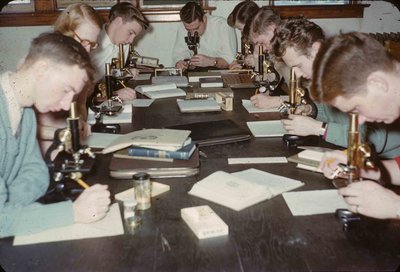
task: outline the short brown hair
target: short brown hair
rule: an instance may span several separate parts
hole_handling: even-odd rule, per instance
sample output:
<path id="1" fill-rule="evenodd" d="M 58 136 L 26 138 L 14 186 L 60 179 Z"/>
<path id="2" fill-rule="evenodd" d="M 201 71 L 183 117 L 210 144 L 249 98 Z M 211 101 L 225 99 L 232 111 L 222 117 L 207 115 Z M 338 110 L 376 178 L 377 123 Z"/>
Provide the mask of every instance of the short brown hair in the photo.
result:
<path id="1" fill-rule="evenodd" d="M 139 9 L 135 7 L 130 3 L 126 2 L 122 2 L 115 4 L 111 9 L 109 15 L 109 21 L 111 22 L 118 17 L 121 17 L 124 23 L 128 22 L 135 21 L 140 24 L 143 29 L 147 29 L 149 26 L 149 22 L 147 19 Z"/>
<path id="2" fill-rule="evenodd" d="M 354 32 L 343 34 L 331 38 L 322 44 L 313 63 L 313 72 L 311 90 L 311 94 L 316 101 L 329 103 L 339 95 L 350 96 L 364 89 L 368 76 L 372 73 L 379 70 L 381 71 L 390 72 L 395 69 L 395 60 L 377 40 L 366 34 Z"/>
<path id="3" fill-rule="evenodd" d="M 74 36 L 74 32 L 83 21 L 87 20 L 91 22 L 95 25 L 100 29 L 102 25 L 102 19 L 93 8 L 89 5 L 81 3 L 75 3 L 77 4 L 72 4 L 67 7 L 59 16 L 54 24 L 54 30 L 59 32 L 65 35 L 72 37 Z"/>
<path id="4" fill-rule="evenodd" d="M 180 17 L 182 21 L 183 22 L 189 24 L 196 20 L 198 20 L 203 23 L 203 18 L 205 14 L 203 9 L 201 7 L 197 2 L 189 2 L 184 5 L 180 11 Z"/>
<path id="5" fill-rule="evenodd" d="M 259 35 L 263 34 L 268 26 L 273 25 L 280 26 L 278 25 L 282 22 L 281 21 L 279 14 L 269 7 L 263 7 L 259 9 L 254 18 L 251 22 L 249 26 L 249 33 L 248 33 L 250 38 L 253 37 L 253 34 L 257 34 Z"/>
<path id="6" fill-rule="evenodd" d="M 275 34 L 273 40 L 271 41 L 272 47 L 272 52 L 278 59 L 282 57 L 285 53 L 288 47 L 293 47 L 299 53 L 306 56 L 310 56 L 310 50 L 315 42 L 322 42 L 325 40 L 325 36 L 323 30 L 316 24 L 302 17 L 293 17 L 284 22 L 275 30 Z"/>
<path id="7" fill-rule="evenodd" d="M 242 2 L 241 2 L 237 5 L 235 7 L 228 17 L 227 20 L 228 25 L 232 27 L 235 27 L 236 22 L 241 22 L 239 23 L 245 24 L 249 18 L 253 18 L 259 9 L 259 7 L 254 1 L 250 0 L 246 0 Z"/>
<path id="8" fill-rule="evenodd" d="M 48 59 L 57 64 L 72 66 L 77 65 L 81 69 L 86 70 L 89 80 L 93 80 L 94 69 L 91 63 L 89 54 L 87 52 L 81 44 L 72 38 L 57 32 L 52 33 L 44 33 L 40 35 L 32 41 L 27 57 L 25 59 L 23 66 L 29 66 L 37 61 L 41 59 Z"/>

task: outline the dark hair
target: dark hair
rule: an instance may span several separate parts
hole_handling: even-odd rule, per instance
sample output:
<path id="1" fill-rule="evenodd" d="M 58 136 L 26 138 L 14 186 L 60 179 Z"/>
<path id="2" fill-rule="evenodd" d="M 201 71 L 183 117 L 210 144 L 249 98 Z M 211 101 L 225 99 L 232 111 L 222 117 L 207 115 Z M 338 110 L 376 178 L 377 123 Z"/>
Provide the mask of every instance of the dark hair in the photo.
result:
<path id="1" fill-rule="evenodd" d="M 109 15 L 109 20 L 110 22 L 117 18 L 117 17 L 121 17 L 124 23 L 128 22 L 135 21 L 140 24 L 143 29 L 147 29 L 149 26 L 149 22 L 147 19 L 139 9 L 134 6 L 130 3 L 126 2 L 122 2 L 115 4 L 111 9 Z"/>
<path id="2" fill-rule="evenodd" d="M 322 42 L 325 40 L 325 36 L 323 30 L 316 24 L 302 17 L 294 17 L 287 20 L 280 25 L 276 28 L 274 37 L 271 42 L 272 46 L 272 52 L 277 58 L 281 58 L 285 54 L 287 47 L 294 47 L 297 51 L 303 55 L 310 56 L 310 50 L 314 42 Z"/>
<path id="3" fill-rule="evenodd" d="M 263 7 L 259 9 L 254 18 L 251 22 L 249 26 L 249 36 L 252 37 L 254 33 L 255 34 L 259 34 L 257 35 L 263 34 L 268 26 L 273 25 L 279 26 L 281 22 L 280 16 L 273 10 L 269 7 Z"/>
<path id="4" fill-rule="evenodd" d="M 238 22 L 245 24 L 249 18 L 253 18 L 259 9 L 259 7 L 254 1 L 250 0 L 246 0 L 236 5 L 232 12 L 230 14 L 227 19 L 227 22 L 229 26 L 234 27 L 237 21 Z"/>
<path id="5" fill-rule="evenodd" d="M 349 97 L 364 89 L 368 76 L 372 73 L 379 70 L 389 72 L 394 71 L 396 62 L 394 59 L 377 40 L 366 34 L 354 32 L 343 34 L 331 38 L 322 44 L 313 63 L 313 72 L 311 90 L 311 94 L 316 101 L 325 102 L 330 102 L 335 98 L 340 95 Z"/>
<path id="6" fill-rule="evenodd" d="M 198 20 L 201 22 L 203 22 L 204 12 L 200 5 L 196 2 L 189 2 L 185 4 L 180 11 L 180 17 L 183 23 L 185 23 L 189 24 L 196 20 Z"/>
<path id="7" fill-rule="evenodd" d="M 94 69 L 91 63 L 89 54 L 87 52 L 81 44 L 72 38 L 57 32 L 52 33 L 44 33 L 40 35 L 32 41 L 28 54 L 23 65 L 29 65 L 40 59 L 48 59 L 56 63 L 72 66 L 76 65 L 87 72 L 89 80 L 93 80 Z"/>

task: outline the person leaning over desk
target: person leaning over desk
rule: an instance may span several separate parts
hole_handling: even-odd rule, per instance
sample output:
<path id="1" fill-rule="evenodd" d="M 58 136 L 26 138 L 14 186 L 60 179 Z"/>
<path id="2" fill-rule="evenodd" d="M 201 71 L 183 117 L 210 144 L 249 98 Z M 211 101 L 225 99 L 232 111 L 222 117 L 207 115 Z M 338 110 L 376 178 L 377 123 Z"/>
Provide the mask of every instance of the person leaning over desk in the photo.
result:
<path id="1" fill-rule="evenodd" d="M 214 67 L 222 69 L 228 68 L 230 63 L 234 60 L 237 49 L 236 35 L 234 29 L 227 25 L 226 20 L 221 17 L 206 15 L 200 5 L 194 2 L 189 2 L 184 5 L 180 11 L 180 17 L 183 24 L 179 26 L 173 51 L 173 63 L 175 63 L 175 67 L 183 70 L 189 68 L 189 63 L 185 60 L 189 60 L 191 66 L 198 67 Z M 185 36 L 187 36 L 187 31 L 194 35 L 196 31 L 200 37 L 198 55 L 192 56 L 185 42 Z"/>
<path id="2" fill-rule="evenodd" d="M 97 184 L 85 190 L 74 202 L 68 201 L 45 205 L 34 202 L 39 198 L 44 195 L 49 184 L 49 173 L 46 165 L 42 158 L 36 136 L 36 119 L 32 106 L 39 112 L 43 113 L 51 111 L 68 110 L 74 96 L 78 95 L 87 82 L 92 79 L 93 70 L 89 56 L 81 44 L 71 38 L 58 33 L 45 33 L 32 40 L 28 55 L 16 72 L 6 72 L 0 76 L 0 101 L 3 106 L 0 111 L 0 237 L 4 237 L 37 232 L 47 229 L 71 224 L 75 222 L 88 223 L 99 220 L 107 213 L 110 202 L 110 195 L 106 185 Z"/>
<path id="3" fill-rule="evenodd" d="M 359 123 L 370 122 L 382 122 L 388 124 L 400 118 L 400 63 L 392 57 L 378 41 L 366 34 L 353 32 L 332 37 L 322 44 L 314 60 L 311 93 L 312 97 L 317 101 L 329 104 L 344 112 L 356 112 L 359 116 Z M 350 211 L 376 218 L 387 219 L 400 219 L 400 196 L 371 180 L 365 180 L 352 183 L 338 191 L 347 203 Z M 338 162 L 346 162 L 345 155 L 338 155 L 344 152 L 331 152 L 326 155 L 321 165 L 325 176 L 332 178 L 332 173 L 335 169 Z M 384 161 L 383 163 L 391 178 L 390 182 L 395 185 L 400 185 L 400 157 L 394 160 Z M 365 178 L 378 180 L 382 174 L 378 171 L 361 173 Z M 332 158 L 336 158 L 336 162 L 330 162 Z"/>
<path id="4" fill-rule="evenodd" d="M 259 52 L 259 46 L 262 46 L 264 51 L 259 53 L 270 53 L 272 47 L 271 42 L 274 36 L 275 30 L 281 23 L 280 15 L 269 7 L 261 7 L 252 20 L 247 21 L 243 31 L 248 35 L 248 39 L 253 43 L 255 58 L 258 58 Z M 255 94 L 250 99 L 254 106 L 262 108 L 272 108 L 279 107 L 281 103 L 281 100 L 279 96 L 271 96 L 264 94 Z M 286 80 L 284 81 L 289 82 L 290 69 L 282 62 L 275 59 L 271 59 L 277 72 Z"/>
<path id="5" fill-rule="evenodd" d="M 86 4 L 78 3 L 68 6 L 59 16 L 54 24 L 54 31 L 73 38 L 81 44 L 85 49 L 89 53 L 99 47 L 97 42 L 102 24 L 101 18 L 91 6 Z M 55 130 L 66 127 L 66 120 L 68 113 L 64 111 L 59 111 L 60 112 L 37 113 L 38 123 L 38 129 L 39 141 L 42 152 L 44 154 L 53 141 Z M 80 120 L 81 134 L 81 138 L 87 137 L 91 132 L 90 127 L 86 122 L 87 113 L 86 110 L 86 99 L 88 90 L 94 86 L 90 85 L 85 87 L 83 91 L 79 95 L 78 100 L 78 110 L 81 116 Z"/>
<path id="6" fill-rule="evenodd" d="M 286 21 L 277 28 L 272 44 L 272 52 L 278 58 L 283 60 L 289 67 L 293 68 L 298 78 L 302 77 L 307 79 L 311 79 L 313 61 L 325 37 L 323 30 L 316 24 L 304 18 L 291 18 Z M 299 114 L 293 115 L 289 115 L 289 119 L 282 120 L 284 127 L 290 134 L 294 134 L 302 136 L 313 135 L 321 136 L 326 141 L 343 147 L 347 147 L 347 139 L 349 122 L 348 115 L 328 105 L 321 103 L 316 103 L 317 109 L 316 119 Z M 369 142 L 373 144 L 381 157 L 388 158 L 392 158 L 400 155 L 400 127 L 369 124 L 360 128 L 363 135 Z M 309 104 L 306 108 L 312 108 Z"/>
<path id="7" fill-rule="evenodd" d="M 251 0 L 245 0 L 236 5 L 232 12 L 228 15 L 227 21 L 228 25 L 239 30 L 242 34 L 241 41 L 242 41 L 241 46 L 243 46 L 247 40 L 246 35 L 243 35 L 243 31 L 247 22 L 251 20 L 259 10 L 259 6 L 255 2 Z M 254 56 L 252 54 L 244 56 L 244 64 L 248 66 L 255 67 L 255 61 Z M 235 60 L 229 65 L 229 69 L 241 69 L 243 64 L 240 64 Z"/>
<path id="8" fill-rule="evenodd" d="M 118 58 L 119 50 L 119 44 L 124 44 L 124 55 L 127 59 L 129 46 L 141 32 L 149 27 L 149 22 L 139 9 L 135 7 L 130 3 L 126 2 L 121 2 L 114 5 L 111 9 L 109 13 L 108 21 L 101 30 L 100 35 L 99 49 L 95 51 L 91 52 L 91 58 L 96 70 L 95 83 L 103 79 L 105 74 L 105 63 L 111 63 L 112 58 Z M 131 88 L 125 87 L 116 91 L 119 97 L 123 100 L 131 100 L 136 98 L 136 92 Z M 139 73 L 138 69 L 131 68 L 130 72 L 133 76 L 133 78 L 137 77 Z"/>

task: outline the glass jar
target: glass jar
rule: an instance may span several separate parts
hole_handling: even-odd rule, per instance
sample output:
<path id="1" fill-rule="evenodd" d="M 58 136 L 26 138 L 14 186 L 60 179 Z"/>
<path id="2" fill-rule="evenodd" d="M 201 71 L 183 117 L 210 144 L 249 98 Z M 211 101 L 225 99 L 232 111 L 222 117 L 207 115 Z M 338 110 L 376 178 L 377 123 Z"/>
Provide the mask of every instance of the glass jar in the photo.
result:
<path id="1" fill-rule="evenodd" d="M 140 210 L 145 210 L 151 207 L 151 184 L 150 177 L 147 173 L 141 172 L 140 172 L 134 175 L 133 176 L 134 185 L 135 189 L 135 194 L 137 205 L 137 209 Z"/>

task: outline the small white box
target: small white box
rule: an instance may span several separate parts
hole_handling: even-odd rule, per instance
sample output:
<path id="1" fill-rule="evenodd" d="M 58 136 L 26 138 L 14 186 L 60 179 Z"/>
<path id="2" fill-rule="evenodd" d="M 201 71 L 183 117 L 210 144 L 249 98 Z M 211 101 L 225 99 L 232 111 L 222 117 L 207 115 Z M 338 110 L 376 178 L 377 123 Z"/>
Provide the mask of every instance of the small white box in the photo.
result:
<path id="1" fill-rule="evenodd" d="M 207 205 L 202 206 L 192 207 L 181 209 L 181 216 L 182 218 L 194 233 L 198 239 L 203 239 L 215 237 L 228 235 L 229 231 L 228 225 Z"/>

